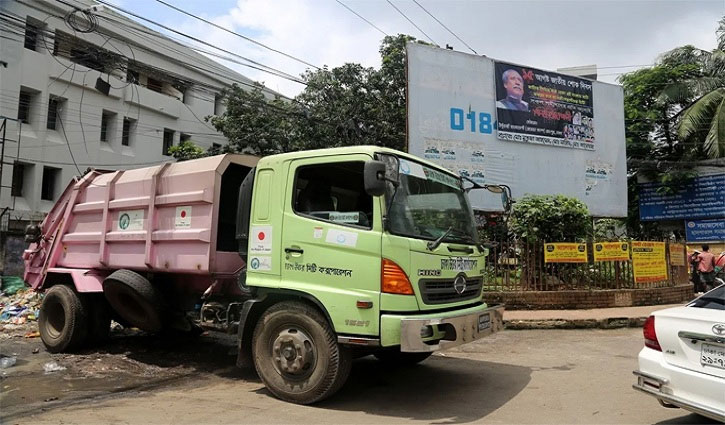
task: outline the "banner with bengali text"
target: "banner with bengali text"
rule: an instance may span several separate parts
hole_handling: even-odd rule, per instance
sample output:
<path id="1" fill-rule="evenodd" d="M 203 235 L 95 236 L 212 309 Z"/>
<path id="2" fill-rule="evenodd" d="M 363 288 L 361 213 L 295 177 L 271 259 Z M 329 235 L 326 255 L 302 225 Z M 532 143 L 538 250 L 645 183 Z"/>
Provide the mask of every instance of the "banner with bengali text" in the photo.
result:
<path id="1" fill-rule="evenodd" d="M 545 263 L 588 263 L 588 254 L 587 245 L 584 243 L 546 243 L 544 248 Z"/>
<path id="2" fill-rule="evenodd" d="M 663 281 L 668 279 L 668 273 L 665 252 L 665 243 L 652 241 L 631 241 L 632 251 L 632 261 L 635 283 L 643 283 Z"/>
<path id="3" fill-rule="evenodd" d="M 627 261 L 630 259 L 629 252 L 629 244 L 626 242 L 602 242 L 598 243 L 594 243 L 594 262 L 607 261 Z"/>

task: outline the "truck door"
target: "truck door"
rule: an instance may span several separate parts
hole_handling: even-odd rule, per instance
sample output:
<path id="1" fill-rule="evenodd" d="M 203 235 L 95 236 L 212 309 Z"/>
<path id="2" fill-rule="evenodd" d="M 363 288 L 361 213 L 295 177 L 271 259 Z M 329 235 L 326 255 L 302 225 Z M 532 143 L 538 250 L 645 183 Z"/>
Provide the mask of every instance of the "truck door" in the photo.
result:
<path id="1" fill-rule="evenodd" d="M 362 154 L 294 160 L 291 164 L 287 180 L 282 241 L 281 278 L 283 286 L 310 294 L 319 300 L 326 309 L 338 334 L 378 335 L 381 250 L 381 222 L 380 198 L 373 198 L 364 191 L 363 176 L 364 162 L 372 158 Z"/>

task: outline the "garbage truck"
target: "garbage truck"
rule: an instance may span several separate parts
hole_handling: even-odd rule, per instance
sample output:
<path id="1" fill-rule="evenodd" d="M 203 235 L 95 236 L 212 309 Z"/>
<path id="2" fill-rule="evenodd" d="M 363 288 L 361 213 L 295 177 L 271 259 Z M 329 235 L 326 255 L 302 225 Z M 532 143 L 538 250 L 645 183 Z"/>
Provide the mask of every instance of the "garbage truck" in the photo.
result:
<path id="1" fill-rule="evenodd" d="M 435 352 L 477 340 L 502 329 L 503 305 L 488 305 L 483 298 L 484 270 L 487 248 L 480 242 L 467 192 L 484 188 L 500 194 L 508 205 L 507 188 L 482 185 L 406 153 L 375 146 L 358 146 L 286 153 L 259 158 L 247 155 L 227 154 L 145 168 L 113 171 L 92 169 L 69 184 L 41 224 L 26 228 L 25 281 L 36 291 L 45 292 L 38 323 L 42 341 L 50 352 L 67 352 L 109 339 L 110 320 L 152 333 L 205 329 L 238 335 L 238 366 L 254 368 L 270 392 L 280 399 L 301 404 L 315 403 L 335 393 L 347 379 L 353 358 L 368 355 L 399 365 L 419 363 Z"/>

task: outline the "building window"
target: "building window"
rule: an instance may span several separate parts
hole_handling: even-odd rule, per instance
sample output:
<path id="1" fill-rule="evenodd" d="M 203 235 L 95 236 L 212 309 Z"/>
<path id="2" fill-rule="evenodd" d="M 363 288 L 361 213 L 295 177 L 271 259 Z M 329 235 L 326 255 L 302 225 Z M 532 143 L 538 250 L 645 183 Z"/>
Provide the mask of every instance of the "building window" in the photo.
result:
<path id="1" fill-rule="evenodd" d="M 218 94 L 215 94 L 214 103 L 214 115 L 220 115 L 222 112 L 222 96 Z"/>
<path id="2" fill-rule="evenodd" d="M 183 133 L 181 133 L 180 136 L 180 143 L 186 142 L 191 140 L 191 135 Z"/>
<path id="3" fill-rule="evenodd" d="M 173 146 L 174 135 L 175 131 L 168 129 L 164 129 L 163 138 L 163 143 L 162 154 L 168 156 L 169 156 L 168 150 Z"/>
<path id="4" fill-rule="evenodd" d="M 11 192 L 11 196 L 16 197 L 22 197 L 23 195 L 24 181 L 26 166 L 27 165 L 16 161 L 13 164 L 13 170 Z M 28 167 L 32 167 L 32 165 L 28 165 Z"/>
<path id="5" fill-rule="evenodd" d="M 18 113 L 18 120 L 26 124 L 30 123 L 30 114 L 32 103 L 34 97 L 33 93 L 28 92 L 21 89 L 19 96 Z"/>
<path id="6" fill-rule="evenodd" d="M 42 27 L 42 23 L 37 22 L 30 18 L 26 18 L 26 27 L 24 41 L 24 47 L 30 50 L 37 51 L 39 39 L 41 36 Z"/>
<path id="7" fill-rule="evenodd" d="M 147 88 L 153 91 L 161 93 L 163 88 L 163 82 L 159 80 L 155 79 L 151 77 L 147 77 Z"/>
<path id="8" fill-rule="evenodd" d="M 136 120 L 126 117 L 124 117 L 123 123 L 121 144 L 124 146 L 130 146 L 131 143 L 131 139 L 136 127 Z"/>
<path id="9" fill-rule="evenodd" d="M 110 143 L 112 138 L 115 113 L 104 111 L 103 110 L 101 119 L 100 140 L 104 142 Z"/>
<path id="10" fill-rule="evenodd" d="M 60 108 L 62 103 L 62 99 L 51 97 L 48 103 L 47 129 L 56 130 L 57 122 L 59 119 Z"/>
<path id="11" fill-rule="evenodd" d="M 129 68 L 128 70 L 127 68 L 126 78 L 126 82 L 136 84 L 138 84 L 140 76 L 138 71 Z"/>
<path id="12" fill-rule="evenodd" d="M 60 175 L 60 169 L 46 166 L 43 170 L 41 193 L 41 200 L 47 200 L 52 201 L 55 196 L 56 182 Z"/>

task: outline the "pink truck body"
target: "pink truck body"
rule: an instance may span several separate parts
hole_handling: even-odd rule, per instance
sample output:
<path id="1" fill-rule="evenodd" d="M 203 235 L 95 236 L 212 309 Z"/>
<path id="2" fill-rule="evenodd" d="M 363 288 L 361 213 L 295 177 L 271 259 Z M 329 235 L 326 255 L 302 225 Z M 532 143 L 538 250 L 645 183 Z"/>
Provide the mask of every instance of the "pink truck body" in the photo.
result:
<path id="1" fill-rule="evenodd" d="M 24 278 L 35 290 L 43 290 L 47 278 L 74 284 L 78 292 L 102 292 L 102 280 L 114 270 L 121 269 L 168 274 L 169 280 L 181 280 L 189 290 L 202 290 L 214 282 L 225 282 L 231 286 L 244 263 L 238 253 L 234 231 L 237 193 L 241 181 L 259 159 L 252 156 L 227 154 L 187 162 L 167 163 L 147 168 L 113 171 L 93 170 L 69 184 L 41 225 L 42 239 L 24 252 L 26 267 Z"/>

